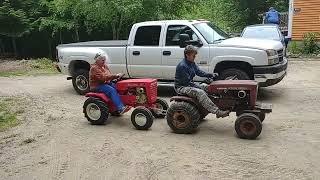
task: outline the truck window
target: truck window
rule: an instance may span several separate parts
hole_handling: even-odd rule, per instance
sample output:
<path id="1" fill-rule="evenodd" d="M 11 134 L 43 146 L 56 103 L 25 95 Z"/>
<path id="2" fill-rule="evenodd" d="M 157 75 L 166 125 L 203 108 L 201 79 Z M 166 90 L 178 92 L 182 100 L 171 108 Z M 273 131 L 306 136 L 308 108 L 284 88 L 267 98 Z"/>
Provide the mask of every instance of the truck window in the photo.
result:
<path id="1" fill-rule="evenodd" d="M 139 46 L 159 46 L 159 42 L 161 29 L 161 26 L 142 26 L 138 28 L 135 36 L 134 45 Z"/>
<path id="2" fill-rule="evenodd" d="M 168 27 L 166 37 L 166 46 L 179 46 L 179 35 L 182 34 L 188 34 L 190 38 L 190 40 L 199 40 L 198 36 L 197 36 L 191 28 L 185 25 L 171 25 L 169 26 Z"/>

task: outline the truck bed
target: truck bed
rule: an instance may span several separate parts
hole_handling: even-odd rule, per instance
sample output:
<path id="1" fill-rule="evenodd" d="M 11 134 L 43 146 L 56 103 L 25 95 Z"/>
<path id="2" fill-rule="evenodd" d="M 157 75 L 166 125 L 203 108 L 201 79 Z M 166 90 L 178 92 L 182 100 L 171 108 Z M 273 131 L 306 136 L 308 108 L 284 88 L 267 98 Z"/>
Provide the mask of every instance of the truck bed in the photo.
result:
<path id="1" fill-rule="evenodd" d="M 59 49 L 61 47 L 123 47 L 127 46 L 128 41 L 126 40 L 111 40 L 107 41 L 92 41 L 82 42 L 66 44 L 62 44 L 58 45 Z"/>

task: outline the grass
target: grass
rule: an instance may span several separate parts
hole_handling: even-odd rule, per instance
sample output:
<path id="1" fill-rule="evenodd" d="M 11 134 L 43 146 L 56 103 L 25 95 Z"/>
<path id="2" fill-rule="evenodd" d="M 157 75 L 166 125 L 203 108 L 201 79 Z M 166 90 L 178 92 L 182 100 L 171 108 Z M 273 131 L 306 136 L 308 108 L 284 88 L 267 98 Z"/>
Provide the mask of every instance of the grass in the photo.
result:
<path id="1" fill-rule="evenodd" d="M 54 66 L 52 60 L 45 58 L 40 58 L 42 59 L 28 60 L 20 60 L 9 62 L 4 63 L 0 63 L 0 72 L 0 76 L 4 77 L 17 76 L 21 76 L 40 75 L 44 75 L 57 74 L 58 72 Z M 11 67 L 1 67 L 2 66 L 13 66 Z"/>
<path id="2" fill-rule="evenodd" d="M 16 104 L 16 99 L 10 98 L 0 98 L 0 131 L 3 131 L 11 127 L 13 127 L 19 124 L 19 122 L 17 118 L 17 114 L 19 113 L 13 111 L 9 108 L 14 104 Z M 20 114 L 21 113 L 24 111 L 18 110 Z"/>

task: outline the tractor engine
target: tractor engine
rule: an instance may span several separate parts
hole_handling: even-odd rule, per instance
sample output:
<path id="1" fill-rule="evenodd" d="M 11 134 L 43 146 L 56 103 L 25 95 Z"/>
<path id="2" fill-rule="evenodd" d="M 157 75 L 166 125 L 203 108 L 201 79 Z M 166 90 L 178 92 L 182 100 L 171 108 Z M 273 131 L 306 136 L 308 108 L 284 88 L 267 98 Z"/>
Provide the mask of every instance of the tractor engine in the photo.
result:
<path id="1" fill-rule="evenodd" d="M 118 92 L 121 96 L 122 100 L 125 104 L 133 106 L 140 105 L 153 104 L 156 102 L 157 98 L 157 80 L 155 79 L 127 79 L 129 80 L 125 80 L 119 81 L 116 85 L 116 87 Z"/>
<path id="2" fill-rule="evenodd" d="M 145 104 L 147 102 L 147 98 L 146 93 L 144 88 L 140 87 L 141 88 L 136 88 L 136 100 L 138 104 Z"/>
<path id="3" fill-rule="evenodd" d="M 240 109 L 245 109 L 252 108 L 255 106 L 257 95 L 257 84 L 256 82 L 241 80 L 228 80 L 226 81 L 217 81 L 210 84 L 208 88 L 208 93 L 212 100 L 222 109 L 231 109 L 235 110 Z"/>

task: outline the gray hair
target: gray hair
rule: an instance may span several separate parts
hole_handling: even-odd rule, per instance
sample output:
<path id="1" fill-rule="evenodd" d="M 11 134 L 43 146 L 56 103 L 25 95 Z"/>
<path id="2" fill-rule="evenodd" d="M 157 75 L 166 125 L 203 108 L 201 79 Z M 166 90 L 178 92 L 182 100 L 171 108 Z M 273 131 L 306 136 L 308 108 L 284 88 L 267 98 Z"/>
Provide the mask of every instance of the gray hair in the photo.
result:
<path id="1" fill-rule="evenodd" d="M 192 53 L 196 53 L 197 55 L 197 48 L 196 47 L 192 45 L 187 45 L 189 46 L 186 46 L 184 51 L 184 55 Z"/>
<path id="2" fill-rule="evenodd" d="M 97 53 L 94 58 L 94 60 L 99 60 L 101 58 L 107 58 L 105 56 L 100 53 Z"/>

